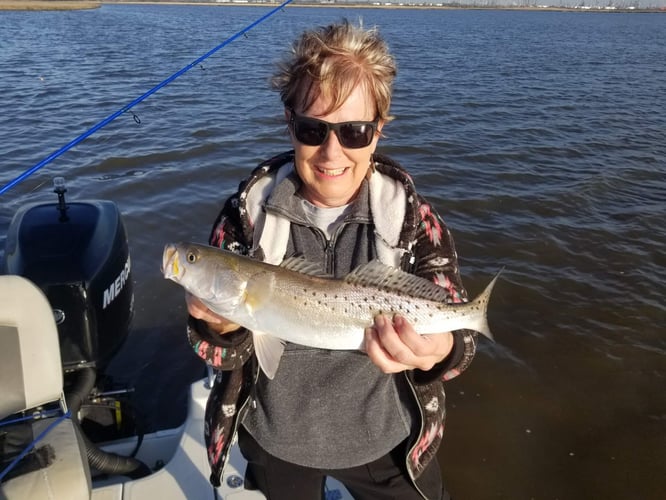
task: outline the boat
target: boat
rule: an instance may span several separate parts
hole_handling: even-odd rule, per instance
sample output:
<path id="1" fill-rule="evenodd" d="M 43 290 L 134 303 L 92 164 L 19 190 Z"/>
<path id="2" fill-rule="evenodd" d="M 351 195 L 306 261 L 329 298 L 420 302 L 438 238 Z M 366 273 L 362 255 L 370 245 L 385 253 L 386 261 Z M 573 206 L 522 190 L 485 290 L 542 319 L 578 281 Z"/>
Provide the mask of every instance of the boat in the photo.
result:
<path id="1" fill-rule="evenodd" d="M 232 448 L 220 487 L 214 488 L 209 481 L 210 472 L 204 440 L 204 409 L 214 377 L 211 370 L 191 385 L 186 419 L 179 427 L 143 434 L 134 419 L 128 395 L 131 388 L 112 387 L 104 370 L 123 344 L 130 329 L 134 303 L 130 252 L 122 217 L 115 203 L 109 200 L 68 201 L 63 178 L 55 178 L 54 185 L 57 201 L 24 205 L 16 212 L 9 227 L 0 276 L 0 473 L 0 499 L 12 500 L 68 499 L 121 500 L 156 498 L 163 500 L 199 499 L 256 500 L 265 498 L 259 492 L 245 489 L 244 475 L 246 463 L 236 444 Z M 329 477 L 325 494 L 325 500 L 347 500 L 352 498 L 344 486 Z"/>

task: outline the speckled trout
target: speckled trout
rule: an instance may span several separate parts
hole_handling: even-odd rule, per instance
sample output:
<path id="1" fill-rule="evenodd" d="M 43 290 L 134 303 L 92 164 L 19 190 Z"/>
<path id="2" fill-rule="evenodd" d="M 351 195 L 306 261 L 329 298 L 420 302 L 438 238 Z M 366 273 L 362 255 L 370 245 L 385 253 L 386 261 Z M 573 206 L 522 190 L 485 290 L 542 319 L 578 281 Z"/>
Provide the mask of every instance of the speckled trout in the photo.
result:
<path id="1" fill-rule="evenodd" d="M 461 329 L 474 330 L 492 339 L 486 316 L 489 298 L 498 275 L 472 303 L 448 304 L 448 291 L 430 281 L 374 261 L 356 269 L 341 280 L 323 276 L 317 266 L 301 258 L 291 258 L 276 266 L 220 249 L 193 243 L 179 243 L 165 245 L 162 268 L 165 278 L 172 280 L 200 299 L 210 310 L 252 331 L 255 350 L 261 368 L 269 378 L 274 378 L 284 347 L 284 341 L 330 350 L 354 350 L 362 348 L 365 328 L 373 324 L 373 319 L 377 314 L 401 315 L 410 322 L 419 334 L 433 334 Z"/>

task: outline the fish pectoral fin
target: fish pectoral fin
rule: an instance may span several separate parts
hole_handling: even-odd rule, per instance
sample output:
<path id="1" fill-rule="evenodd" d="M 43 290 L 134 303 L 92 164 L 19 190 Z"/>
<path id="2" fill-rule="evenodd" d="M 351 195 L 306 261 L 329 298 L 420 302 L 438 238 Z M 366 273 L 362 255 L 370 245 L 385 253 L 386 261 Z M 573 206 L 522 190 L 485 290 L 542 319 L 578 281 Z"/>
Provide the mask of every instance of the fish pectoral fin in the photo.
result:
<path id="1" fill-rule="evenodd" d="M 267 377 L 272 380 L 276 374 L 285 346 L 285 342 L 276 337 L 259 332 L 253 331 L 253 339 L 255 352 L 260 367 Z"/>
<path id="2" fill-rule="evenodd" d="M 245 306 L 247 313 L 252 316 L 272 300 L 273 296 L 273 291 L 275 287 L 275 275 L 271 273 L 257 273 L 248 280 L 242 300 Z"/>

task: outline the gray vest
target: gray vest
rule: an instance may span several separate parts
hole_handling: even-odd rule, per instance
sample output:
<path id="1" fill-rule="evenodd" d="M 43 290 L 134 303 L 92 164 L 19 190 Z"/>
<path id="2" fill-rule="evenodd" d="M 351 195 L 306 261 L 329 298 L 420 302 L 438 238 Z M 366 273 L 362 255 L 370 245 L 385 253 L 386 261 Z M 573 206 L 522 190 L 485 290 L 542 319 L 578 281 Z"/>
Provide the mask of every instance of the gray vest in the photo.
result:
<path id="1" fill-rule="evenodd" d="M 269 380 L 261 373 L 256 389 L 254 408 L 247 413 L 243 424 L 248 431 L 267 452 L 283 460 L 304 466 L 325 469 L 347 468 L 368 463 L 386 454 L 408 436 L 415 421 L 413 398 L 403 375 L 385 375 L 361 351 L 331 351 L 287 344 L 274 380 Z M 329 241 L 322 230 L 311 223 L 296 192 L 300 182 L 296 177 L 283 174 L 284 166 L 278 174 L 280 178 L 262 185 L 259 210 L 254 209 L 255 238 L 268 262 L 279 263 L 287 256 L 298 254 L 311 261 L 323 263 L 324 270 L 340 278 L 354 268 L 376 258 L 395 266 L 403 251 L 392 247 L 386 237 L 397 240 L 403 218 L 391 213 L 390 231 L 379 238 L 378 216 L 373 218 L 373 190 L 373 177 L 383 177 L 374 182 L 382 192 L 381 185 L 392 180 L 375 173 L 363 187 L 351 210 L 345 213 L 343 223 L 335 229 Z M 400 185 L 401 199 L 395 200 L 395 189 L 392 203 L 381 208 L 404 206 L 404 191 Z"/>

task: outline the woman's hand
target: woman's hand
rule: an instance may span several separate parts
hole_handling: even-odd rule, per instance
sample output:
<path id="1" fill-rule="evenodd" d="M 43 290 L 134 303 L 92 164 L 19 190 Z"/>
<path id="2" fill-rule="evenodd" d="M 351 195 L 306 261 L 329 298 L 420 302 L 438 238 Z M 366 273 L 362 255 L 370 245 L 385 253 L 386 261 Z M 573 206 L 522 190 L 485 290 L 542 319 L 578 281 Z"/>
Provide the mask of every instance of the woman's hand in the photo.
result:
<path id="1" fill-rule="evenodd" d="M 219 333 L 222 334 L 237 330 L 240 326 L 217 314 L 212 311 L 199 299 L 187 291 L 185 298 L 189 314 L 195 318 L 205 321 L 208 325 L 210 329 Z"/>
<path id="2" fill-rule="evenodd" d="M 397 373 L 405 370 L 418 369 L 425 371 L 430 370 L 433 366 L 447 357 L 453 348 L 453 335 L 449 332 L 439 334 L 421 335 L 417 333 L 409 322 L 403 316 L 395 315 L 392 319 L 384 315 L 375 316 L 374 326 L 365 329 L 365 350 L 373 362 L 385 373 Z"/>

